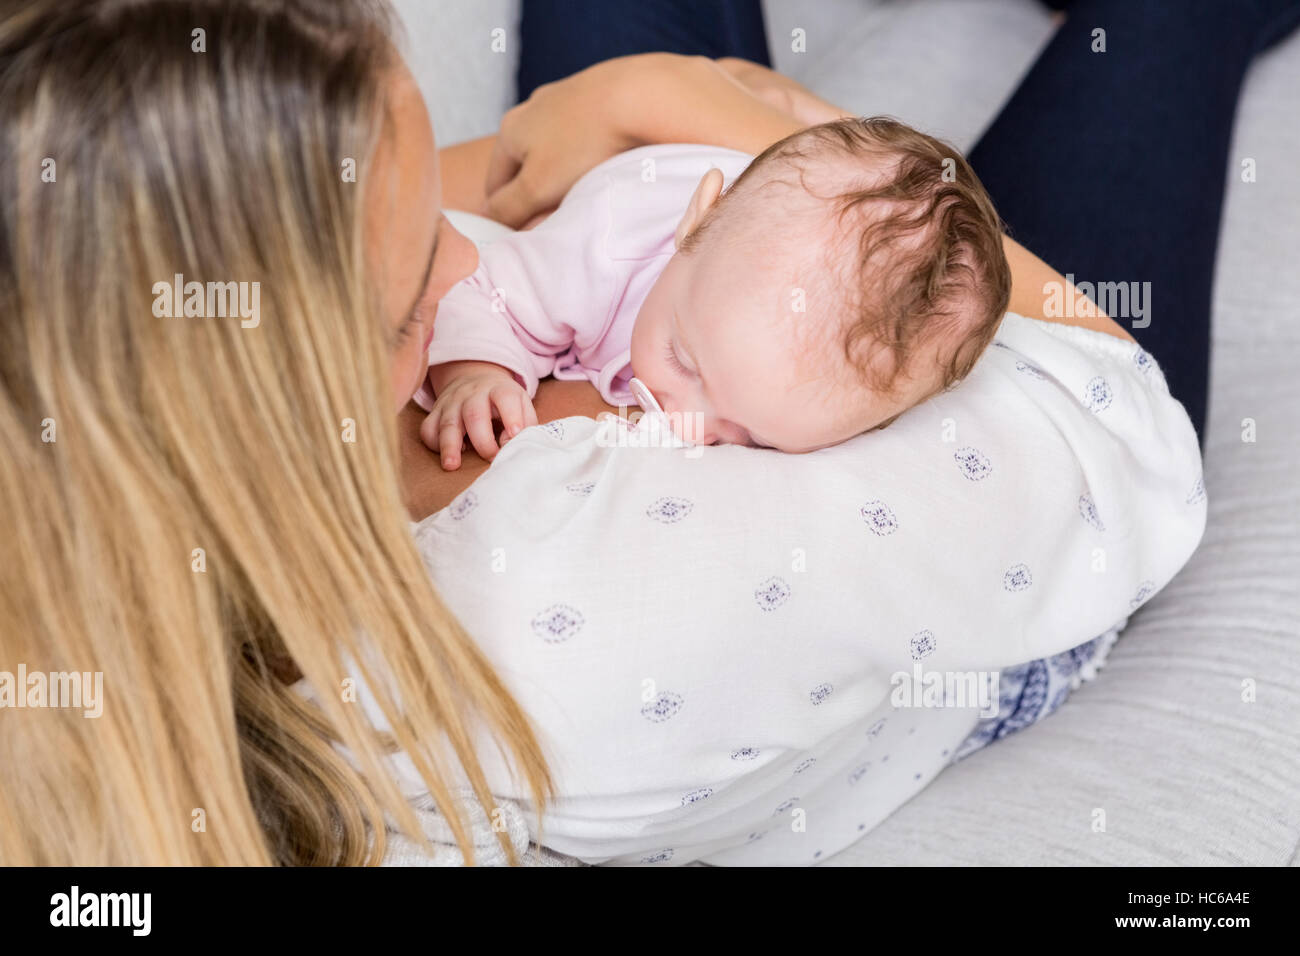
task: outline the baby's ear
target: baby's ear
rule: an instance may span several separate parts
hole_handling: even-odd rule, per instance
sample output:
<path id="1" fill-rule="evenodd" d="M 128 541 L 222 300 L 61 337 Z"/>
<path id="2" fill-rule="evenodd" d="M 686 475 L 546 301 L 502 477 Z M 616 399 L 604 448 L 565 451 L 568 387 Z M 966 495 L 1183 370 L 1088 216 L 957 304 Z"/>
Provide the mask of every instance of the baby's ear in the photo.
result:
<path id="1" fill-rule="evenodd" d="M 676 229 L 674 241 L 675 248 L 679 248 L 686 237 L 692 232 L 718 200 L 722 190 L 724 179 L 722 171 L 716 167 L 708 170 L 697 186 L 685 212 Z"/>

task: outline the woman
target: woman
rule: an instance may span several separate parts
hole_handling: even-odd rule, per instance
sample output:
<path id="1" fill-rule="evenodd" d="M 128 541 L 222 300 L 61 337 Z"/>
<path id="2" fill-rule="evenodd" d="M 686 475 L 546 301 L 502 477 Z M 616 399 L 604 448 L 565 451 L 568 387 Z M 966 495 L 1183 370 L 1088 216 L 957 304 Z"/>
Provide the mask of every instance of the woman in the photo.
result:
<path id="1" fill-rule="evenodd" d="M 403 508 L 393 411 L 414 391 L 438 298 L 474 267 L 474 248 L 440 216 L 440 173 L 420 95 L 391 45 L 382 7 L 357 2 L 60 4 L 44 0 L 0 21 L 0 102 L 4 103 L 0 243 L 0 305 L 5 316 L 0 426 L 8 451 L 0 470 L 4 510 L 3 658 L 32 672 L 102 674 L 109 705 L 93 720 L 70 708 L 17 708 L 1 722 L 0 854 L 6 863 L 357 863 L 382 857 L 385 813 L 411 834 L 418 828 L 382 758 L 391 743 L 403 750 L 469 850 L 446 784 L 458 763 L 484 806 L 492 804 L 470 729 L 481 724 L 514 760 L 540 813 L 553 786 L 529 719 L 437 597 L 414 549 Z M 568 92 L 598 105 L 633 85 L 734 116 L 738 133 L 765 142 L 788 120 L 719 75 L 659 60 L 611 66 L 611 86 L 573 85 Z M 577 161 L 589 163 L 625 137 L 663 138 L 670 109 L 630 131 L 608 120 L 602 146 Z M 357 668 L 394 739 L 381 739 L 358 710 L 349 665 Z M 318 712 L 287 687 L 299 674 L 321 692 Z M 235 319 L 220 298 L 232 282 L 253 310 Z"/>
<path id="2" fill-rule="evenodd" d="M 107 704 L 98 720 L 71 709 L 14 709 L 3 720 L 0 856 L 8 864 L 356 863 L 381 857 L 383 812 L 414 829 L 411 810 L 376 763 L 381 747 L 342 688 L 314 712 L 278 677 L 288 660 L 317 687 L 339 687 L 342 659 L 363 660 L 358 634 L 384 663 L 370 685 L 433 792 L 445 800 L 443 736 L 473 776 L 478 764 L 464 743 L 471 715 L 494 728 L 542 799 L 550 784 L 527 719 L 437 598 L 411 542 L 398 481 L 394 412 L 413 392 L 436 299 L 469 270 L 473 248 L 440 219 L 438 171 L 422 99 L 389 40 L 382 7 L 358 3 L 65 3 L 49 0 L 6 12 L 0 23 L 0 102 L 4 103 L 0 296 L 4 310 L 3 435 L 4 659 L 37 671 L 102 672 Z M 261 310 L 256 324 L 210 310 L 201 294 L 190 311 L 158 307 L 157 296 L 174 281 L 242 283 Z M 325 730 L 339 735 L 355 766 L 331 746 Z"/>

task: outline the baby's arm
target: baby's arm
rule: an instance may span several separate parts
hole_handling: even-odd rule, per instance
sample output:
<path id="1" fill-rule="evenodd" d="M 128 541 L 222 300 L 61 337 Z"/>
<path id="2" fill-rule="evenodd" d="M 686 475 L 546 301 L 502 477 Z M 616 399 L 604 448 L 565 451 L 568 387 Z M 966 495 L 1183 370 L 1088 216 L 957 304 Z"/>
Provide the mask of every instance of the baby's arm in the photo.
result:
<path id="1" fill-rule="evenodd" d="M 439 303 L 433 338 L 428 354 L 430 373 L 415 401 L 429 413 L 420 434 L 427 446 L 440 452 L 444 468 L 457 468 L 465 436 L 483 458 L 492 458 L 498 449 L 492 422 L 501 419 L 506 438 L 537 421 L 531 402 L 540 380 L 553 372 L 558 360 L 572 349 L 580 331 L 604 327 L 616 285 L 603 244 L 609 202 L 601 180 L 580 181 L 543 228 L 516 233 L 483 246 L 476 272 L 451 289 Z"/>
<path id="2" fill-rule="evenodd" d="M 502 422 L 505 441 L 535 419 L 530 396 L 539 379 L 550 372 L 554 357 L 534 354 L 524 345 L 513 317 L 496 307 L 488 291 L 492 280 L 481 265 L 475 274 L 455 287 L 439 303 L 433 340 L 428 351 L 429 368 L 426 380 L 414 399 L 428 413 L 419 432 L 426 446 L 439 454 L 445 470 L 458 469 L 465 438 L 483 458 L 491 460 L 499 449 L 493 424 L 496 418 Z"/>
<path id="3" fill-rule="evenodd" d="M 529 396 L 535 392 L 538 381 L 553 372 L 556 357 L 572 343 L 572 329 L 550 319 L 550 311 L 545 307 L 546 289 L 534 279 L 533 270 L 518 267 L 516 251 L 487 247 L 480 252 L 480 263 L 475 272 L 452 288 L 439 302 L 434 325 L 434 336 L 426 356 L 431 370 L 426 385 L 416 396 L 416 402 L 431 412 L 434 398 L 439 392 L 439 380 L 445 384 L 450 376 L 433 371 L 442 365 L 466 363 L 492 363 L 509 372 Z M 516 235 L 497 242 L 517 242 Z"/>

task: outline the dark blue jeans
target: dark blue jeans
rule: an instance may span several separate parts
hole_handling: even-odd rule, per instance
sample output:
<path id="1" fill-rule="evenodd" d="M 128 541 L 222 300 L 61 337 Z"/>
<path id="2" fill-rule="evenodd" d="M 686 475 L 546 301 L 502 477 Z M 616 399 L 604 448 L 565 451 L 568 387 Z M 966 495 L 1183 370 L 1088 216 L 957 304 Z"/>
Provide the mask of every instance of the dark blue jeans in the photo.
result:
<path id="1" fill-rule="evenodd" d="M 969 157 L 1015 239 L 1077 282 L 1150 283 L 1149 324 L 1130 331 L 1162 366 L 1173 395 L 1184 404 L 1203 442 L 1208 398 L 1211 289 L 1233 118 L 1243 77 L 1254 55 L 1300 23 L 1300 0 L 1057 0 L 1050 5 L 1066 9 L 1068 18 Z M 760 0 L 524 0 L 518 90 L 521 100 L 536 87 L 613 56 L 652 51 L 739 57 L 769 64 Z M 1106 52 L 1093 53 L 1093 30 L 1106 30 Z"/>
<path id="2" fill-rule="evenodd" d="M 759 0 L 649 0 L 522 0 L 521 47 L 517 79 L 518 100 L 525 100 L 538 85 L 563 78 L 605 59 L 646 52 L 662 52 L 717 57 L 738 57 L 771 66 Z"/>

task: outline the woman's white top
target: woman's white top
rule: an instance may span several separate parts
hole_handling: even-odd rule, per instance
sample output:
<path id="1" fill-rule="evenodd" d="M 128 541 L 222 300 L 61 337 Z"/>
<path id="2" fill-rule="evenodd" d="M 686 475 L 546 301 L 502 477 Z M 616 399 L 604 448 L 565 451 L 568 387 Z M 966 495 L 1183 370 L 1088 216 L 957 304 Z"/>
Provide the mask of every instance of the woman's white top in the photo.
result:
<path id="1" fill-rule="evenodd" d="M 1114 633 L 1188 561 L 1205 528 L 1205 492 L 1195 431 L 1151 355 L 1121 338 L 1007 313 L 995 340 L 963 385 L 907 412 L 886 429 L 803 456 L 737 446 L 684 447 L 654 421 L 564 419 L 519 433 L 467 492 L 414 528 L 435 585 L 534 722 L 558 789 L 539 834 L 526 790 L 485 735 L 476 749 L 517 845 L 528 839 L 580 860 L 610 864 L 814 864 L 853 843 L 942 771 L 997 707 L 999 672 Z M 403 755 L 393 765 L 414 804 L 430 806 L 426 789 Z M 476 843 L 491 855 L 497 848 L 487 821 L 477 814 Z M 425 811 L 432 838 L 448 842 L 446 822 Z M 358 683 L 375 726 L 386 726 Z"/>
<path id="2" fill-rule="evenodd" d="M 415 537 L 439 591 L 535 723 L 560 794 L 529 839 L 587 862 L 617 864 L 812 864 L 850 845 L 933 779 L 998 703 L 998 672 L 1112 633 L 1185 564 L 1202 536 L 1207 510 L 1196 434 L 1153 357 L 1132 343 L 1089 330 L 1007 314 L 993 344 L 961 386 L 912 409 L 884 430 L 801 456 L 735 446 L 675 447 L 667 429 L 575 417 L 528 429 L 509 442 L 485 474 L 448 507 L 415 525 Z M 478 750 L 494 793 L 534 822 L 527 791 L 485 736 Z M 404 756 L 394 761 L 413 800 L 426 791 Z"/>

